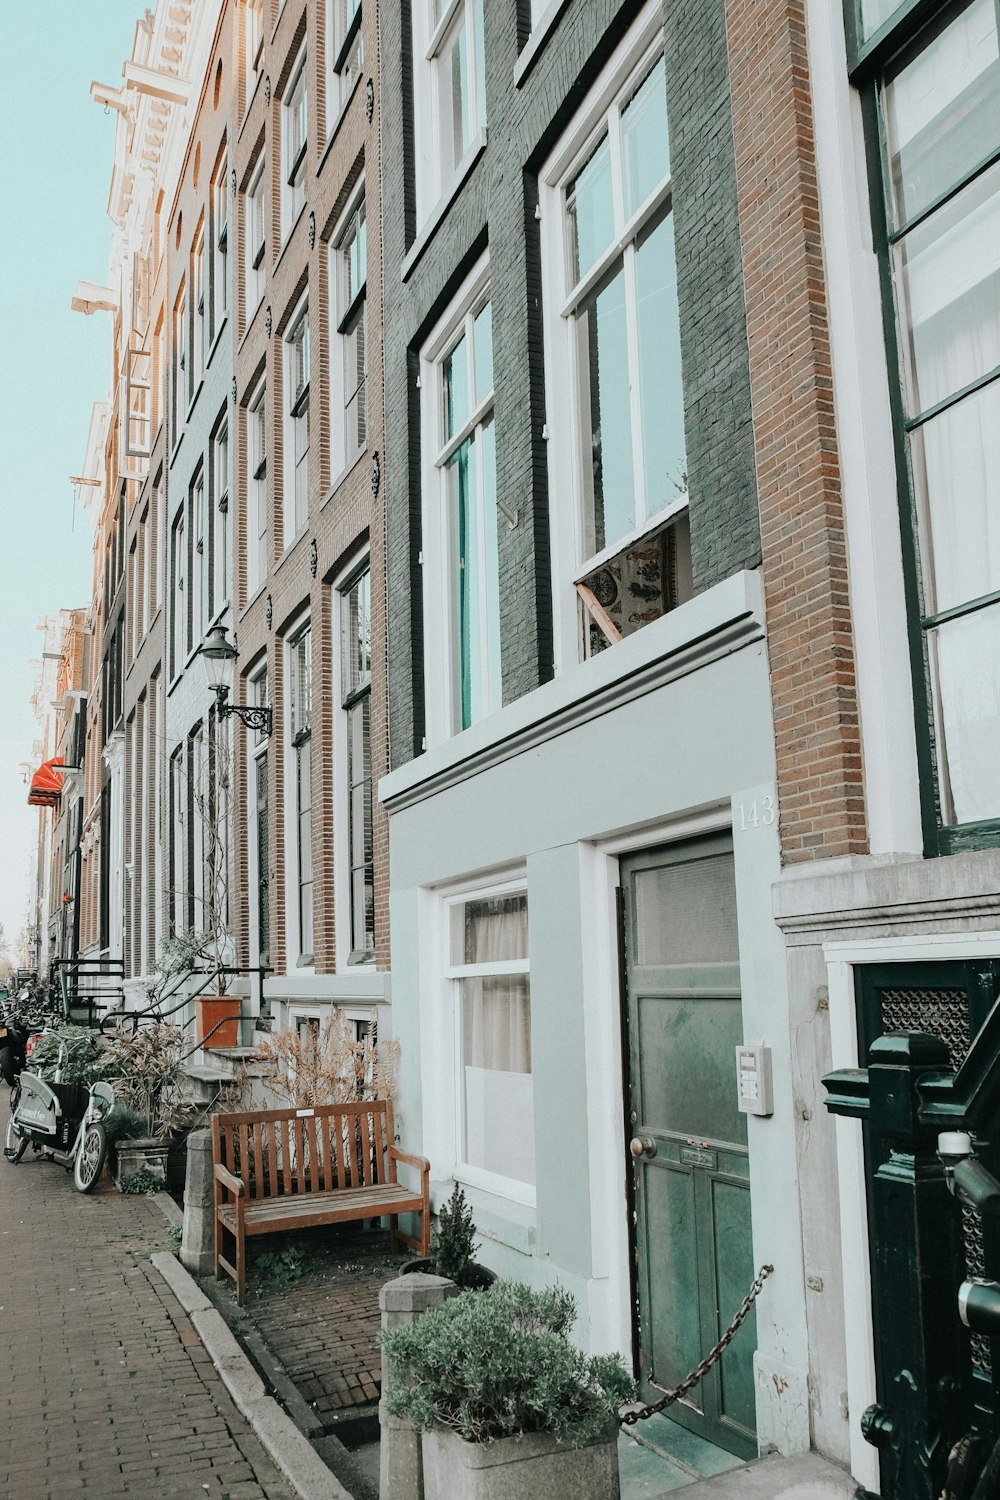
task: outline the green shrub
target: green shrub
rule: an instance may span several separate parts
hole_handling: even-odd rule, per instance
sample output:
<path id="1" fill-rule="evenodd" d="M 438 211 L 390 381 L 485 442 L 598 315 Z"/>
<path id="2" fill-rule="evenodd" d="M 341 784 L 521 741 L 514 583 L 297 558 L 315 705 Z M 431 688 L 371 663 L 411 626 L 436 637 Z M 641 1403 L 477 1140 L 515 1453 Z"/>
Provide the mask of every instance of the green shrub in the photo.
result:
<path id="1" fill-rule="evenodd" d="M 112 1111 L 104 1120 L 104 1128 L 109 1145 L 116 1145 L 124 1140 L 149 1139 L 152 1134 L 148 1118 L 142 1111 L 129 1106 L 116 1099 Z"/>
<path id="2" fill-rule="evenodd" d="M 90 1028 L 74 1025 L 64 1025 L 40 1037 L 28 1062 L 28 1071 L 36 1073 L 47 1081 L 53 1081 L 62 1050 L 61 1082 L 89 1086 L 96 1081 L 117 1076 L 118 1070 L 110 1057 L 107 1045 Z"/>
<path id="3" fill-rule="evenodd" d="M 621 1405 L 634 1397 L 635 1384 L 617 1355 L 589 1357 L 569 1342 L 568 1331 L 575 1317 L 575 1299 L 561 1287 L 537 1292 L 520 1283 L 500 1281 L 481 1294 L 457 1296 L 411 1325 L 382 1334 L 381 1341 L 391 1366 L 387 1409 L 425 1428 L 437 1423 L 454 1430 L 468 1441 L 483 1442 L 533 1432 L 549 1432 L 578 1447 L 610 1429 Z"/>
<path id="4" fill-rule="evenodd" d="M 140 1168 L 134 1173 L 123 1179 L 120 1185 L 120 1191 L 126 1195 L 152 1195 L 165 1190 L 166 1185 L 163 1178 L 145 1166 Z"/>
<path id="5" fill-rule="evenodd" d="M 309 1257 L 301 1248 L 289 1246 L 278 1250 L 261 1252 L 253 1259 L 253 1269 L 257 1278 L 276 1287 L 292 1285 L 302 1278 L 308 1268 Z M 258 1286 L 255 1290 L 257 1295 L 261 1294 L 262 1287 Z"/>
<path id="6" fill-rule="evenodd" d="M 440 1208 L 437 1222 L 432 1236 L 430 1257 L 434 1274 L 454 1280 L 460 1286 L 468 1284 L 477 1246 L 475 1239 L 475 1227 L 472 1214 L 460 1185 L 455 1183 L 451 1196 Z"/>

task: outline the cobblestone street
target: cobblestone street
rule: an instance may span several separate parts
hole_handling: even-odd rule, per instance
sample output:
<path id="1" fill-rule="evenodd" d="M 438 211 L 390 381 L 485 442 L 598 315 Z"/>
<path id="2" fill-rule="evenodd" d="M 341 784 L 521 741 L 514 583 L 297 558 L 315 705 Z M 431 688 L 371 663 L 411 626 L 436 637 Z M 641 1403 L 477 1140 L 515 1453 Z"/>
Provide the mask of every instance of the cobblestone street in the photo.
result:
<path id="1" fill-rule="evenodd" d="M 5 1500 L 64 1500 L 79 1495 L 108 1500 L 127 1495 L 189 1500 L 292 1500 L 293 1495 L 228 1396 L 195 1331 L 147 1257 L 171 1243 L 159 1208 L 145 1197 L 122 1197 L 105 1180 L 90 1198 L 79 1195 L 62 1169 L 29 1156 L 16 1168 L 0 1162 L 0 1495 Z"/>

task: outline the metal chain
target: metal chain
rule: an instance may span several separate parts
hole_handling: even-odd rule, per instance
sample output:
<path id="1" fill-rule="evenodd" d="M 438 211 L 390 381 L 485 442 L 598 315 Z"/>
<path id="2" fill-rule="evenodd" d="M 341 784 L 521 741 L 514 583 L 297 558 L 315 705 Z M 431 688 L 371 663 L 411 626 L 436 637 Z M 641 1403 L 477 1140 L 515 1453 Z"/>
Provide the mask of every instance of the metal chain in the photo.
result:
<path id="1" fill-rule="evenodd" d="M 619 1417 L 619 1425 L 633 1425 L 662 1411 L 682 1397 L 697 1384 L 718 1361 L 747 1317 L 762 1289 L 764 1282 L 773 1272 L 774 1266 L 766 1263 L 760 1269 L 746 1296 L 731 1323 L 711 1350 L 682 1382 L 670 1390 L 657 1403 L 630 1409 Z"/>

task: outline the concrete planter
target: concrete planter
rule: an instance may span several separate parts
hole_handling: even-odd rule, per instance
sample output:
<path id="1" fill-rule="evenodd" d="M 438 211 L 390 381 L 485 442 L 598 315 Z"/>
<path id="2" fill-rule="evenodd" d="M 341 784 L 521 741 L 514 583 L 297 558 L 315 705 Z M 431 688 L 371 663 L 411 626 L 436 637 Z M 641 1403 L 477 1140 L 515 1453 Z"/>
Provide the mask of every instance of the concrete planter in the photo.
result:
<path id="1" fill-rule="evenodd" d="M 534 1433 L 483 1444 L 467 1442 L 453 1432 L 441 1427 L 423 1432 L 422 1443 L 425 1500 L 529 1500 L 620 1500 L 616 1429 L 585 1447 L 573 1448 L 546 1433 Z"/>
<path id="2" fill-rule="evenodd" d="M 123 1182 L 145 1167 L 152 1175 L 160 1177 L 166 1183 L 168 1143 L 154 1138 L 120 1139 L 115 1146 L 117 1161 L 115 1176 L 116 1185 L 121 1189 Z"/>

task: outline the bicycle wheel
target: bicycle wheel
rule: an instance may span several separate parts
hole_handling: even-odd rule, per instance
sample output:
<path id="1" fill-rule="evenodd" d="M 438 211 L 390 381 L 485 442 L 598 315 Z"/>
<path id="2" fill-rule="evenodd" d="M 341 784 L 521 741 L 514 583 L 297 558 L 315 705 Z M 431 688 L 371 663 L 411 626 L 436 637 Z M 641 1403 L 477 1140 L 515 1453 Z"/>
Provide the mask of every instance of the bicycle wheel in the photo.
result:
<path id="1" fill-rule="evenodd" d="M 75 1157 L 73 1170 L 74 1184 L 78 1191 L 86 1194 L 92 1190 L 102 1171 L 107 1153 L 107 1141 L 103 1125 L 97 1121 L 92 1121 L 86 1128 Z"/>
<path id="2" fill-rule="evenodd" d="M 28 1145 L 28 1137 L 19 1130 L 15 1123 L 13 1115 L 7 1121 L 3 1153 L 5 1158 L 13 1164 L 19 1163 Z"/>

